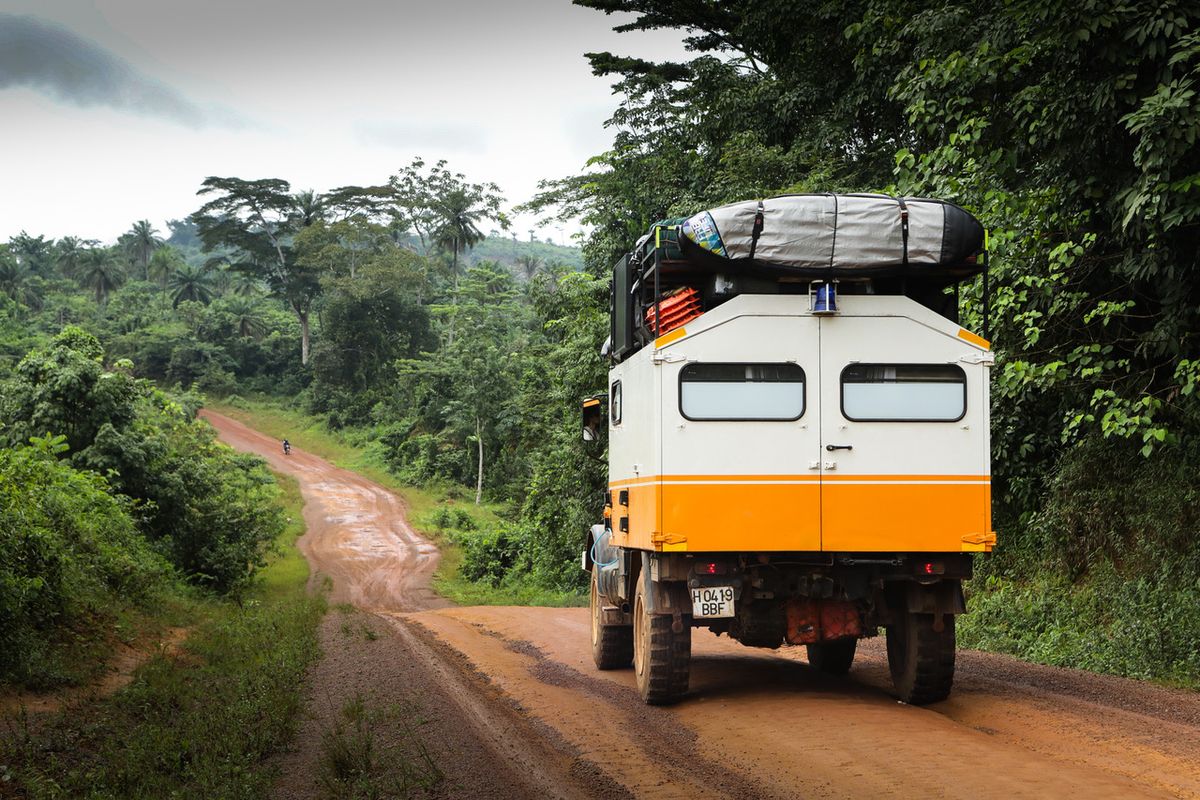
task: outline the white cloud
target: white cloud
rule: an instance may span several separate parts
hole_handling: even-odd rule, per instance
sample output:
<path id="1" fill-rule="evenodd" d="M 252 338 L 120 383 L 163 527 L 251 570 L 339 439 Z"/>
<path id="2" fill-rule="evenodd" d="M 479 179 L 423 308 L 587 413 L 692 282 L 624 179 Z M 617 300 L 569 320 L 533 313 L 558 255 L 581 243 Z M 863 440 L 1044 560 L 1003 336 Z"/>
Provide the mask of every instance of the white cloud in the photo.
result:
<path id="1" fill-rule="evenodd" d="M 626 20 L 574 6 L 565 0 L 400 2 L 396 0 L 208 0 L 198 3 L 175 0 L 5 0 L 5 7 L 48 20 L 38 25 L 69 32 L 88 53 L 107 55 L 110 80 L 97 88 L 68 74 L 65 54 L 40 72 L 64 75 L 52 88 L 27 78 L 0 83 L 0 175 L 0 242 L 22 229 L 51 236 L 80 235 L 111 241 L 134 220 L 148 218 L 157 224 L 200 207 L 195 193 L 206 175 L 284 178 L 298 189 L 326 190 L 344 184 L 377 184 L 418 155 L 430 162 L 443 158 L 474 182 L 497 182 L 512 205 L 532 198 L 539 180 L 578 173 L 588 157 L 609 147 L 612 134 L 602 126 L 616 104 L 607 79 L 594 77 L 582 53 L 607 49 L 648 58 L 677 59 L 682 53 L 677 34 L 667 31 L 617 36 L 609 28 Z M 236 128 L 212 111 L 216 106 L 255 124 Z M 535 220 L 516 219 L 518 230 L 527 230 Z M 107 97 L 84 106 L 78 97 Z"/>

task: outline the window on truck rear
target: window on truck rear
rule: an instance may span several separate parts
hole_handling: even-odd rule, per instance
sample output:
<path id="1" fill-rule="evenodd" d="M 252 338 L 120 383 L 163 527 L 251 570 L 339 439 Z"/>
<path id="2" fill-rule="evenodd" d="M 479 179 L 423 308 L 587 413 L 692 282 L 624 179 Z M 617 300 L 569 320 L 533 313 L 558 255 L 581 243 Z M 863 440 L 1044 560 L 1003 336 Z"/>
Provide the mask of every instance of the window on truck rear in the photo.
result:
<path id="1" fill-rule="evenodd" d="M 798 420 L 805 412 L 805 372 L 799 365 L 791 363 L 755 364 L 729 363 L 689 363 L 682 368 L 680 374 L 680 412 L 688 420 Z"/>
<path id="2" fill-rule="evenodd" d="M 841 373 L 841 399 L 843 416 L 852 421 L 905 421 L 922 422 L 955 421 L 962 419 L 966 411 L 966 376 L 961 367 L 953 364 L 850 364 Z"/>

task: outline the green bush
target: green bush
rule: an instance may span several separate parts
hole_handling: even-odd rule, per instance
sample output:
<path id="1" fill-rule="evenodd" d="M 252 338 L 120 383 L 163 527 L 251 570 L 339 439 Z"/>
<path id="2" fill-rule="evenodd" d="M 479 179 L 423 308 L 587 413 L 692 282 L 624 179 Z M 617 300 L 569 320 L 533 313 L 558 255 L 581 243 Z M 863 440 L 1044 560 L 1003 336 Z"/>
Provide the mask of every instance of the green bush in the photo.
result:
<path id="1" fill-rule="evenodd" d="M 269 547 L 283 527 L 283 516 L 275 502 L 275 484 L 259 459 L 237 454 L 214 442 L 212 429 L 193 418 L 201 398 L 193 393 L 171 396 L 131 376 L 131 363 L 122 360 L 107 370 L 103 365 L 104 351 L 96 339 L 82 330 L 68 327 L 45 348 L 33 351 L 23 359 L 14 378 L 0 387 L 0 407 L 10 425 L 0 430 L 0 441 L 15 446 L 47 431 L 66 436 L 69 447 L 61 455 L 74 466 L 108 476 L 112 489 L 136 501 L 135 513 L 142 531 L 188 580 L 222 593 L 242 591 L 263 561 Z"/>
<path id="2" fill-rule="evenodd" d="M 454 526 L 454 518 L 449 506 L 441 505 L 433 514 L 431 518 L 431 524 L 439 530 L 445 530 Z"/>
<path id="3" fill-rule="evenodd" d="M 464 550 L 461 571 L 463 576 L 472 581 L 484 582 L 492 586 L 498 586 L 517 565 L 522 553 L 523 541 L 515 527 L 507 525 L 502 525 L 494 530 L 482 532 L 469 537 L 462 537 L 461 541 Z"/>
<path id="4" fill-rule="evenodd" d="M 61 448 L 61 443 L 43 442 L 39 447 L 0 451 L 0 681 L 40 686 L 66 679 L 57 663 L 62 644 L 70 642 L 69 630 L 83 625 L 91 628 L 127 602 L 143 602 L 165 584 L 170 569 L 138 534 L 127 505 L 108 493 L 104 478 L 75 470 L 55 458 L 53 450 Z"/>
<path id="5" fill-rule="evenodd" d="M 1183 573 L 1200 575 L 1200 541 L 1194 534 L 1200 526 L 1200 441 L 1189 441 L 1157 451 L 1151 460 L 1140 456 L 1138 443 L 1095 436 L 1078 443 L 1066 453 L 1046 487 L 1040 509 L 1016 519 L 997 519 L 1003 534 L 999 551 L 984 562 L 987 571 L 1012 577 L 1028 575 L 1031 570 L 1046 570 L 1071 577 L 1082 577 L 1092 569 L 1115 563 L 1120 574 L 1133 578 L 1155 572 L 1161 564 L 1171 563 Z"/>
<path id="6" fill-rule="evenodd" d="M 1094 436 L 1077 443 L 1061 458 L 1039 511 L 1000 524 L 1000 545 L 994 554 L 978 562 L 978 577 L 970 584 L 969 613 L 963 618 L 959 636 L 966 646 L 1011 653 L 1038 662 L 1200 686 L 1200 543 L 1194 532 L 1200 527 L 1200 442 L 1190 441 L 1159 449 L 1150 460 L 1140 456 L 1138 442 Z"/>
<path id="7" fill-rule="evenodd" d="M 255 570 L 263 564 L 269 547 L 284 526 L 283 516 L 276 503 L 277 491 L 274 480 L 259 458 L 236 453 L 215 442 L 211 427 L 189 418 L 168 402 L 156 409 L 145 408 L 136 425 L 122 432 L 106 428 L 86 454 L 87 464 L 96 470 L 112 470 L 116 489 L 141 501 L 142 527 L 155 545 L 190 581 L 222 593 L 239 592 L 249 584 Z"/>

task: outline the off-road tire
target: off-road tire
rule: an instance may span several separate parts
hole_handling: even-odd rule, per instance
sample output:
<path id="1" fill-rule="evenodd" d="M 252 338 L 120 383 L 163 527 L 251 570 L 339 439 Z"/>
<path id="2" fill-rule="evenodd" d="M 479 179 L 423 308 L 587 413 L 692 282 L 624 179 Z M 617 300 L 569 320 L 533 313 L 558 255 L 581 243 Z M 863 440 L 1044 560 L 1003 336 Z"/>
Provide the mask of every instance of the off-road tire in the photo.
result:
<path id="1" fill-rule="evenodd" d="M 590 586 L 591 632 L 592 653 L 597 668 L 604 670 L 618 669 L 630 666 L 633 659 L 633 627 L 629 625 L 603 625 L 601 610 L 603 602 L 598 590 L 598 581 L 599 567 L 592 565 Z"/>
<path id="2" fill-rule="evenodd" d="M 924 705 L 947 699 L 952 687 L 955 664 L 955 617 L 950 614 L 942 615 L 943 628 L 941 632 L 934 631 L 934 615 L 897 611 L 895 624 L 887 627 L 887 650 L 889 666 L 894 686 L 900 701 L 914 705 Z"/>
<path id="3" fill-rule="evenodd" d="M 689 681 L 691 648 L 691 616 L 686 614 L 682 619 L 682 628 L 677 634 L 673 629 L 674 617 L 670 615 L 651 615 L 646 611 L 645 583 L 639 579 L 636 592 L 633 612 L 634 666 L 639 693 L 647 704 L 658 705 L 673 703 L 686 693 Z"/>
<path id="4" fill-rule="evenodd" d="M 850 637 L 807 645 L 807 656 L 810 666 L 824 673 L 832 675 L 846 675 L 851 667 L 856 653 L 857 639 Z"/>

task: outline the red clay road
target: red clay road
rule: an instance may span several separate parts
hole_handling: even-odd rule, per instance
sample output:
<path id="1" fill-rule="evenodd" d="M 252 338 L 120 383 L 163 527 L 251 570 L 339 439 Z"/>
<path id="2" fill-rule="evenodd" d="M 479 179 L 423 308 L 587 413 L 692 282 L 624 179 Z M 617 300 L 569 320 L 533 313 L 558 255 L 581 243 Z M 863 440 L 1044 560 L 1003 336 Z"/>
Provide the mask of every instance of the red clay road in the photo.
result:
<path id="1" fill-rule="evenodd" d="M 385 621 L 425 682 L 452 698 L 447 718 L 461 732 L 462 760 L 452 746 L 440 764 L 453 779 L 444 795 L 506 797 L 802 798 L 925 797 L 1183 797 L 1200 798 L 1200 695 L 1127 680 L 1023 663 L 1010 657 L 963 651 L 951 700 L 925 708 L 906 707 L 891 696 L 882 639 L 865 641 L 849 678 L 827 678 L 806 666 L 801 648 L 759 651 L 699 630 L 695 631 L 691 691 L 680 704 L 667 708 L 646 708 L 638 698 L 631 671 L 599 672 L 592 667 L 586 608 L 450 607 L 429 590 L 437 550 L 407 525 L 401 500 L 372 482 L 298 450 L 285 459 L 274 441 L 219 415 L 206 414 L 227 443 L 267 457 L 275 469 L 295 475 L 305 496 L 308 531 L 299 544 L 316 572 L 332 578 L 334 599 L 348 601 Z"/>

